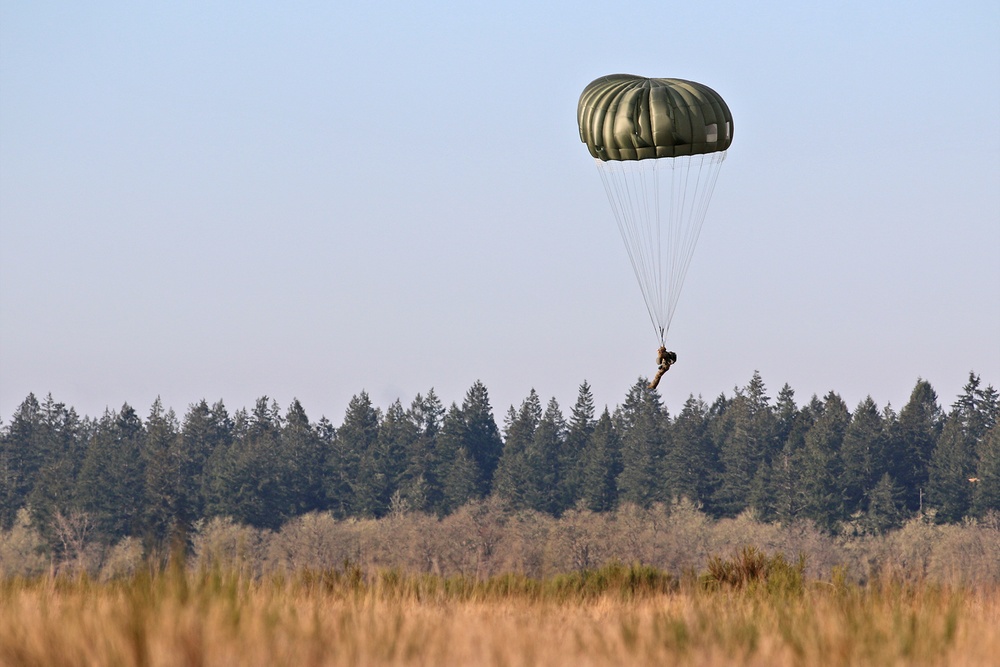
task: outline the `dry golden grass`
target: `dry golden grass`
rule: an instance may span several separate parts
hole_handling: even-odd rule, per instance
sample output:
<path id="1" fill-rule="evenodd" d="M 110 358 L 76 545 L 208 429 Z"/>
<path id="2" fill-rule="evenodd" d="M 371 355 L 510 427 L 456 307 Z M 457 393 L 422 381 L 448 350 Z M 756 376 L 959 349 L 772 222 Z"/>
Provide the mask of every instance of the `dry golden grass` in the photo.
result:
<path id="1" fill-rule="evenodd" d="M 996 665 L 1000 650 L 1000 591 L 956 589 L 888 581 L 861 587 L 838 580 L 790 584 L 708 585 L 705 577 L 678 584 L 650 568 L 610 566 L 584 577 L 577 575 L 539 582 L 515 575 L 485 580 L 408 575 L 390 571 L 364 577 L 360 570 L 309 572 L 263 578 L 223 571 L 145 573 L 111 582 L 47 577 L 0 582 L 0 663 L 11 666 L 310 665 L 548 665 L 769 665 Z"/>

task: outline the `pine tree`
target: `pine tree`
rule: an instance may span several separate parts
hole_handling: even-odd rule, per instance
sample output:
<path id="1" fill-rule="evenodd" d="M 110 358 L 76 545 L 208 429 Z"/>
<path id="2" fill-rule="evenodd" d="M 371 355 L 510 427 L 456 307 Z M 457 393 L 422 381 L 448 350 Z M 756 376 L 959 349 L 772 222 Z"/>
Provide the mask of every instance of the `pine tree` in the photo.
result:
<path id="1" fill-rule="evenodd" d="M 796 404 L 794 396 L 794 390 L 786 383 L 779 392 L 774 411 L 775 421 L 774 432 L 775 446 L 778 451 L 784 448 L 786 442 L 790 439 L 798 424 L 801 414 Z"/>
<path id="2" fill-rule="evenodd" d="M 839 521 L 845 519 L 841 479 L 843 468 L 841 456 L 841 446 L 850 421 L 850 414 L 845 403 L 835 392 L 829 392 L 824 398 L 822 413 L 806 434 L 802 456 L 803 475 L 802 480 L 805 496 L 805 514 L 827 530 L 833 530 Z"/>
<path id="3" fill-rule="evenodd" d="M 314 426 L 314 432 L 319 442 L 319 446 L 324 454 L 323 460 L 317 463 L 318 473 L 321 477 L 321 490 L 322 504 L 320 508 L 323 511 L 332 511 L 332 503 L 327 494 L 330 487 L 329 481 L 332 476 L 332 471 L 330 465 L 333 458 L 337 430 L 329 419 L 324 414 Z"/>
<path id="4" fill-rule="evenodd" d="M 220 399 L 209 408 L 204 400 L 189 411 L 182 428 L 183 447 L 190 458 L 190 469 L 194 470 L 201 455 L 205 457 L 199 492 L 195 493 L 196 480 L 191 479 L 186 495 L 193 515 L 206 517 L 223 516 L 227 515 L 226 487 L 232 459 L 231 453 L 235 436 L 235 422 Z"/>
<path id="5" fill-rule="evenodd" d="M 213 462 L 213 494 L 211 510 L 214 514 L 232 517 L 235 521 L 261 528 L 276 529 L 296 511 L 289 484 L 289 462 L 283 451 L 281 437 L 283 422 L 278 404 L 265 396 L 257 399 L 252 414 L 242 410 L 236 414 L 233 429 L 234 437 L 230 446 Z"/>
<path id="6" fill-rule="evenodd" d="M 621 471 L 621 443 L 607 407 L 596 423 L 581 460 L 582 464 L 580 499 L 588 509 L 595 512 L 608 511 L 614 508 L 617 503 L 617 489 L 616 480 Z"/>
<path id="7" fill-rule="evenodd" d="M 905 515 L 903 508 L 902 493 L 888 473 L 884 473 L 870 492 L 862 523 L 865 532 L 878 535 L 883 534 L 902 525 Z"/>
<path id="8" fill-rule="evenodd" d="M 525 476 L 523 483 L 525 505 L 530 509 L 556 516 L 562 513 L 567 507 L 562 491 L 564 487 L 563 480 L 564 443 L 566 424 L 556 399 L 552 398 L 548 403 L 546 409 L 534 431 L 532 438 L 525 451 Z"/>
<path id="9" fill-rule="evenodd" d="M 478 467 L 463 445 L 459 445 L 451 455 L 446 475 L 443 480 L 442 497 L 442 513 L 447 514 L 452 512 L 476 498 L 479 472 Z"/>
<path id="10" fill-rule="evenodd" d="M 310 422 L 304 409 L 298 399 L 293 399 L 286 413 L 281 434 L 281 451 L 282 465 L 289 504 L 289 513 L 294 516 L 322 509 L 326 506 L 324 486 L 326 462 L 330 453 L 327 444 Z"/>
<path id="11" fill-rule="evenodd" d="M 581 498 L 585 463 L 584 456 L 595 428 L 595 409 L 593 395 L 589 384 L 585 381 L 580 385 L 576 403 L 573 408 L 566 432 L 563 458 L 560 465 L 564 473 L 561 493 L 564 509 L 573 506 Z"/>
<path id="12" fill-rule="evenodd" d="M 920 510 L 922 494 L 926 491 L 928 480 L 928 468 L 938 435 L 941 429 L 942 413 L 937 401 L 937 395 L 929 383 L 921 379 L 917 383 L 910 395 L 910 399 L 900 412 L 898 423 L 893 430 L 893 435 L 897 442 L 891 444 L 891 450 L 897 455 L 891 458 L 892 464 L 890 474 L 903 489 L 907 510 L 914 511 Z"/>
<path id="13" fill-rule="evenodd" d="M 984 427 L 987 431 L 991 430 L 998 424 L 1000 424 L 1000 393 L 991 384 L 984 389 L 978 391 L 977 398 L 977 409 L 981 414 Z"/>
<path id="14" fill-rule="evenodd" d="M 179 456 L 180 427 L 172 410 L 165 412 L 158 396 L 152 406 L 146 422 L 146 435 L 143 445 L 143 453 L 145 476 L 146 514 L 144 518 L 145 528 L 144 539 L 147 549 L 153 552 L 161 552 L 166 549 L 171 539 L 176 533 L 180 509 L 181 462 Z"/>
<path id="15" fill-rule="evenodd" d="M 997 394 L 993 387 L 980 388 L 980 377 L 974 373 L 970 371 L 968 383 L 963 387 L 963 392 L 952 406 L 953 412 L 960 423 L 970 445 L 974 447 L 996 423 L 997 415 Z"/>
<path id="16" fill-rule="evenodd" d="M 400 482 L 400 491 L 402 499 L 413 509 L 426 512 L 432 511 L 442 503 L 442 468 L 443 462 L 438 455 L 438 435 L 441 429 L 445 411 L 433 388 L 428 391 L 426 398 L 419 394 L 414 399 L 408 412 L 408 417 L 416 429 L 416 438 L 412 443 L 406 459 L 407 464 Z"/>
<path id="17" fill-rule="evenodd" d="M 780 448 L 767 465 L 766 477 L 767 489 L 753 488 L 752 501 L 763 516 L 787 524 L 800 517 L 806 508 L 805 490 L 802 478 L 802 464 L 805 446 L 805 436 L 822 410 L 822 404 L 815 395 L 810 402 L 799 410 L 794 401 L 794 391 L 786 384 L 779 393 L 775 410 L 775 441 L 780 444 Z"/>
<path id="18" fill-rule="evenodd" d="M 417 428 L 409 418 L 398 399 L 387 409 L 380 425 L 375 443 L 362 458 L 359 475 L 361 480 L 365 480 L 363 496 L 359 496 L 358 500 L 360 513 L 365 516 L 381 517 L 388 512 L 391 498 L 399 489 L 406 468 L 407 456 L 412 445 L 418 436 Z"/>
<path id="19" fill-rule="evenodd" d="M 478 379 L 468 391 L 462 404 L 461 411 L 465 429 L 463 444 L 477 466 L 477 495 L 483 497 L 489 494 L 493 480 L 503 449 L 503 443 L 494 418 L 487 389 Z"/>
<path id="20" fill-rule="evenodd" d="M 974 488 L 974 498 L 973 505 L 975 514 L 981 517 L 992 511 L 1000 513 L 1000 426 L 995 425 L 986 434 L 979 445 L 976 460 L 976 470 L 973 484 Z"/>
<path id="21" fill-rule="evenodd" d="M 869 396 L 857 406 L 845 434 L 841 450 L 843 468 L 841 483 L 845 514 L 849 516 L 865 510 L 868 499 L 875 486 L 888 471 L 889 464 L 886 458 L 886 444 L 881 415 L 873 399 Z"/>
<path id="22" fill-rule="evenodd" d="M 525 481 L 529 477 L 527 453 L 532 444 L 535 432 L 543 416 L 540 400 L 536 391 L 532 389 L 517 411 L 511 406 L 505 419 L 503 452 L 496 469 L 493 490 L 496 495 L 508 501 L 513 508 L 521 509 L 529 506 Z"/>
<path id="23" fill-rule="evenodd" d="M 72 502 L 73 488 L 85 450 L 85 438 L 83 425 L 74 411 L 54 401 L 50 393 L 41 404 L 34 395 L 30 393 L 16 410 L 8 426 L 0 430 L 0 529 L 9 528 L 21 508 L 30 507 L 35 524 L 44 529 L 54 511 Z"/>
<path id="24" fill-rule="evenodd" d="M 438 501 L 434 507 L 439 515 L 447 515 L 477 497 L 478 467 L 466 448 L 466 428 L 465 419 L 461 408 L 453 402 L 444 414 L 439 434 L 437 434 L 435 458 L 439 462 L 436 469 L 439 491 L 437 495 Z"/>
<path id="25" fill-rule="evenodd" d="M 203 517 L 205 513 L 206 478 L 210 457 L 216 448 L 225 449 L 231 440 L 231 420 L 221 400 L 211 409 L 204 399 L 190 407 L 180 428 L 179 438 L 175 439 L 176 473 L 174 517 L 178 534 L 186 536 L 190 533 L 195 521 Z"/>
<path id="26" fill-rule="evenodd" d="M 35 522 L 40 528 L 46 538 L 52 538 L 51 531 L 55 514 L 60 511 L 66 514 L 77 507 L 76 486 L 87 448 L 89 423 L 80 419 L 72 408 L 68 409 L 64 404 L 55 402 L 50 394 L 41 405 L 41 424 L 44 434 L 37 440 L 41 459 L 39 468 L 27 500 Z"/>
<path id="27" fill-rule="evenodd" d="M 369 495 L 369 490 L 363 487 L 372 481 L 360 478 L 362 460 L 375 444 L 381 420 L 381 412 L 373 406 L 367 393 L 363 391 L 359 395 L 355 395 L 348 404 L 343 423 L 336 433 L 327 464 L 328 474 L 326 482 L 326 494 L 332 510 L 340 517 L 357 516 L 360 511 L 359 503 L 361 498 Z"/>
<path id="28" fill-rule="evenodd" d="M 696 503 L 702 503 L 709 500 L 714 490 L 712 472 L 717 464 L 717 456 L 708 432 L 708 407 L 702 399 L 689 396 L 677 418 L 671 426 L 672 436 L 670 440 L 672 445 L 667 451 L 664 461 L 664 478 L 674 497 L 679 498 L 684 497 Z"/>
<path id="29" fill-rule="evenodd" d="M 931 458 L 927 491 L 927 503 L 936 509 L 936 521 L 942 523 L 959 521 L 970 511 L 975 475 L 975 462 L 968 435 L 966 434 L 960 409 L 956 409 L 949 416 L 944 425 Z"/>
<path id="30" fill-rule="evenodd" d="M 671 494 L 660 477 L 666 446 L 666 425 L 669 419 L 656 392 L 648 388 L 647 382 L 643 377 L 630 390 L 624 403 L 616 412 L 615 419 L 621 442 L 621 461 L 622 469 L 617 479 L 619 501 L 634 503 L 646 507 L 654 502 L 668 500 Z"/>
<path id="31" fill-rule="evenodd" d="M 104 538 L 112 542 L 126 536 L 137 536 L 141 534 L 141 520 L 146 512 L 145 473 L 143 467 L 144 429 L 141 421 L 132 407 L 125 403 L 119 413 L 107 411 L 99 422 L 96 431 L 91 437 L 77 484 L 76 494 L 83 510 L 90 514 Z"/>
<path id="32" fill-rule="evenodd" d="M 722 468 L 721 482 L 715 494 L 714 505 L 723 516 L 735 516 L 749 505 L 759 467 L 768 464 L 775 453 L 775 437 L 776 421 L 760 375 L 756 370 L 749 384 L 742 390 L 736 390 L 736 395 L 728 404 L 722 416 L 724 436 L 719 445 L 719 460 Z"/>
<path id="33" fill-rule="evenodd" d="M 0 529 L 9 529 L 13 523 L 18 510 L 23 507 L 33 486 L 41 464 L 44 445 L 40 440 L 44 439 L 40 405 L 33 393 L 29 394 L 14 413 L 10 426 L 0 436 Z"/>

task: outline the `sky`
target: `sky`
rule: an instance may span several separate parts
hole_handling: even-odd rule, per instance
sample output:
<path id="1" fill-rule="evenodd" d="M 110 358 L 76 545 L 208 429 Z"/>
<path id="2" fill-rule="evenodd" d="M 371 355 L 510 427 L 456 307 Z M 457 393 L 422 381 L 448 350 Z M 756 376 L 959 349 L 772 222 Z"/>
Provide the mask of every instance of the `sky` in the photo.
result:
<path id="1" fill-rule="evenodd" d="M 985 384 L 1000 385 L 1000 7 L 995 1 L 777 2 L 499 2 L 65 2 L 0 0 L 0 419 L 5 424 L 30 391 L 95 417 L 128 403 L 144 415 L 157 397 L 181 416 L 201 398 L 238 410 L 266 395 L 284 409 L 296 397 L 313 421 L 325 416 L 338 425 L 351 398 L 364 390 L 380 408 L 433 390 L 445 404 L 459 403 L 477 379 L 487 387 L 497 421 L 535 389 L 544 401 L 554 397 L 568 415 L 585 380 L 600 409 L 618 406 L 639 377 L 654 374 L 657 341 L 592 158 L 578 137 L 575 108 L 582 88 L 599 76 L 618 72 L 701 81 L 722 94 L 734 116 L 734 135 L 671 328 L 669 346 L 680 358 L 658 387 L 668 410 L 675 415 L 689 396 L 730 395 L 759 371 L 772 398 L 787 382 L 800 404 L 834 390 L 853 408 L 867 396 L 900 410 L 919 378 L 928 379 L 947 408 L 974 371 Z"/>

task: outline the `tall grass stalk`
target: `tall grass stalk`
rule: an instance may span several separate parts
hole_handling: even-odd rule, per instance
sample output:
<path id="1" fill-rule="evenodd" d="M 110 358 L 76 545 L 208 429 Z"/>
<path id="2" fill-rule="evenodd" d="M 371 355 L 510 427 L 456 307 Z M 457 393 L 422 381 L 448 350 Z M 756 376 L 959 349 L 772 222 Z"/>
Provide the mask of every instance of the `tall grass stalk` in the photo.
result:
<path id="1" fill-rule="evenodd" d="M 108 581 L 50 575 L 0 580 L 0 664 L 69 666 L 254 665 L 624 665 L 995 665 L 1000 651 L 1000 591 L 945 587 L 889 577 L 861 586 L 836 575 L 828 580 L 804 581 L 801 565 L 745 553 L 734 555 L 729 566 L 747 570 L 727 583 L 720 574 L 728 568 L 718 561 L 719 572 L 679 582 L 655 568 L 617 564 L 541 580 L 510 574 L 484 579 L 409 574 L 398 569 L 366 573 L 351 565 L 325 570 L 300 570 L 263 577 L 224 568 L 148 570 Z"/>

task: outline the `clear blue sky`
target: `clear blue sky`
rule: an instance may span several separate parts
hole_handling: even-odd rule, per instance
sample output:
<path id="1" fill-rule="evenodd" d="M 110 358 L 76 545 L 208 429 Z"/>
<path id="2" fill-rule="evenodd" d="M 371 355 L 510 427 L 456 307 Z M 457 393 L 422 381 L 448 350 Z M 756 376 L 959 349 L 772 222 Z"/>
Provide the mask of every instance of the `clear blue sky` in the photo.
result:
<path id="1" fill-rule="evenodd" d="M 180 414 L 201 397 L 238 409 L 267 394 L 284 407 L 297 396 L 313 420 L 325 415 L 338 424 L 351 396 L 365 389 L 381 407 L 433 387 L 445 403 L 459 401 L 477 378 L 488 387 L 497 419 L 534 389 L 570 410 L 582 380 L 590 381 L 599 405 L 617 406 L 639 376 L 653 374 L 656 340 L 592 160 L 578 137 L 575 114 L 579 92 L 597 76 L 618 72 L 697 80 L 719 91 L 734 113 L 735 134 L 670 333 L 679 360 L 659 388 L 674 415 L 690 393 L 712 400 L 760 371 L 772 397 L 787 381 L 801 403 L 833 389 L 853 407 L 867 395 L 900 409 L 919 376 L 930 381 L 948 406 L 974 369 L 986 383 L 1000 384 L 1000 8 L 998 2 L 634 2 L 357 3 L 305 2 L 0 2 L 0 417 L 5 423 L 28 392 L 52 396 L 93 417 L 128 402 L 145 415 L 157 395 Z"/>

